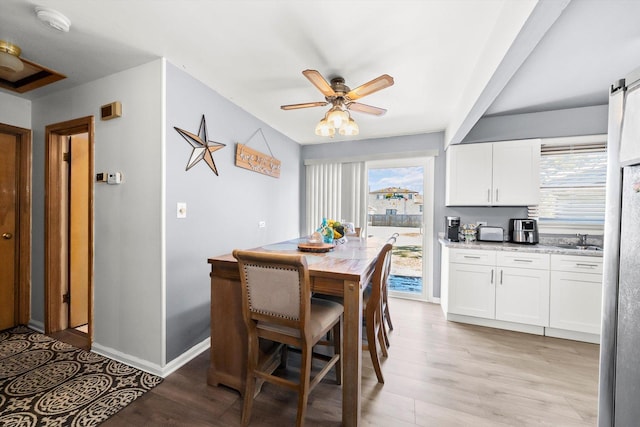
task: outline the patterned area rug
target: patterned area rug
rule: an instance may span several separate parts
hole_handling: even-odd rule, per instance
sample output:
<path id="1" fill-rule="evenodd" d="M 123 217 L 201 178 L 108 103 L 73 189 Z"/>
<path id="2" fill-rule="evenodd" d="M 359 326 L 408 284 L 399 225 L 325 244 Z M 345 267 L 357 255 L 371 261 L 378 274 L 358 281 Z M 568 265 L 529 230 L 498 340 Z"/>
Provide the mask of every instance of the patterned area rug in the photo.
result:
<path id="1" fill-rule="evenodd" d="M 0 333 L 0 426 L 57 426 L 96 426 L 160 383 L 163 379 L 96 354 L 79 349 L 24 327 L 17 327 Z"/>

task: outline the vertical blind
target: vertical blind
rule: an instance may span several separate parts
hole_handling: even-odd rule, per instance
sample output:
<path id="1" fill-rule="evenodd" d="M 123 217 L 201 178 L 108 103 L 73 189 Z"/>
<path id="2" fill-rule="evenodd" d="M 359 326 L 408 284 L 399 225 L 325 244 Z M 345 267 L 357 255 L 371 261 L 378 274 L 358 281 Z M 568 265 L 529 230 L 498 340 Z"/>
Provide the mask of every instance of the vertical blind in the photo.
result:
<path id="1" fill-rule="evenodd" d="M 365 170 L 364 161 L 354 163 L 339 163 L 311 164 L 306 166 L 306 227 L 309 234 L 316 230 L 321 223 L 323 218 L 340 220 L 344 219 L 349 222 L 354 222 L 356 227 L 363 227 L 366 223 L 365 194 L 363 190 L 364 186 Z"/>
<path id="2" fill-rule="evenodd" d="M 535 206 L 529 206 L 529 218 L 538 219 L 540 224 L 553 225 L 599 225 L 604 224 L 606 171 L 607 156 L 605 143 L 563 146 L 543 145 L 541 149 L 540 174 L 540 204 Z"/>

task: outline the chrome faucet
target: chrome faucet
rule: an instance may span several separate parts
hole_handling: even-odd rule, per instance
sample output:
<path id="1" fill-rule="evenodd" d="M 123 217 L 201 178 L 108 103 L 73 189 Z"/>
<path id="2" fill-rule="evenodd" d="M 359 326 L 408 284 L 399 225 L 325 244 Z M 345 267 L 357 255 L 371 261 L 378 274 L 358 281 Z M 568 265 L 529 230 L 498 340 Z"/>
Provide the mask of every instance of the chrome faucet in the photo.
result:
<path id="1" fill-rule="evenodd" d="M 578 245 L 583 246 L 587 246 L 587 234 L 583 234 L 577 233 L 576 235 L 578 238 Z"/>

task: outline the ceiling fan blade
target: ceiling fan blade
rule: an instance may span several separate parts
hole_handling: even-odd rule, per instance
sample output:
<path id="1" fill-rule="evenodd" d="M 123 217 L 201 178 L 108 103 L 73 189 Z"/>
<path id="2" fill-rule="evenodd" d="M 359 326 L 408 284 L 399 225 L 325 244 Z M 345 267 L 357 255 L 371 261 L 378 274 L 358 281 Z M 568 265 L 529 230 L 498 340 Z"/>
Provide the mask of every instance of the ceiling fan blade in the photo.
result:
<path id="1" fill-rule="evenodd" d="M 327 102 L 322 101 L 320 102 L 316 102 L 304 103 L 296 104 L 282 105 L 280 108 L 284 110 L 290 110 L 313 107 L 324 106 L 328 104 Z"/>
<path id="2" fill-rule="evenodd" d="M 393 85 L 395 80 L 390 76 L 386 74 L 384 74 L 352 90 L 346 94 L 346 97 L 351 100 L 356 100 L 365 96 L 373 93 Z"/>
<path id="3" fill-rule="evenodd" d="M 385 109 L 360 103 L 355 102 L 351 102 L 347 104 L 347 108 L 350 110 L 378 116 L 384 115 L 387 110 Z"/>
<path id="4" fill-rule="evenodd" d="M 302 72 L 305 77 L 315 86 L 321 91 L 325 97 L 335 97 L 336 95 L 335 91 L 333 90 L 331 86 L 318 71 L 314 70 L 307 69 Z"/>

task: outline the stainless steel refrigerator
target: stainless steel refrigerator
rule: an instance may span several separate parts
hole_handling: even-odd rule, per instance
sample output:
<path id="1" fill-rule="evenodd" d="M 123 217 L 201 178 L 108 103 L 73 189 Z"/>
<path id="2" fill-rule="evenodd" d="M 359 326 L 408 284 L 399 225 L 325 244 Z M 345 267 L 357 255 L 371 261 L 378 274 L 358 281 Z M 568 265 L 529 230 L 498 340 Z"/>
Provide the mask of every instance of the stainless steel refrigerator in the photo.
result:
<path id="1" fill-rule="evenodd" d="M 600 356 L 598 426 L 640 426 L 640 68 L 612 85 L 609 102 L 607 192 L 605 223 L 603 289 L 603 311 Z"/>

